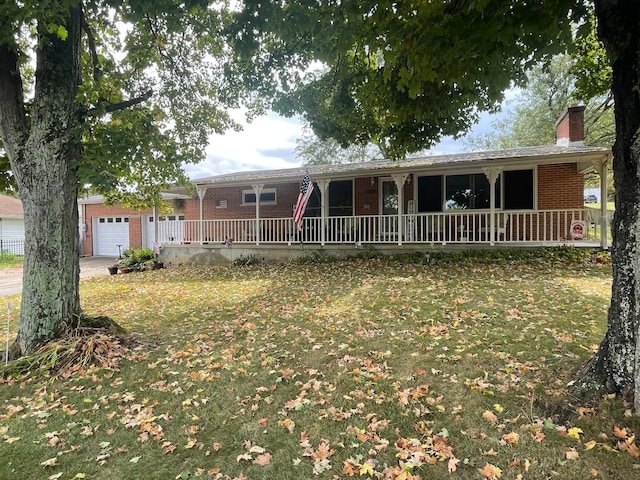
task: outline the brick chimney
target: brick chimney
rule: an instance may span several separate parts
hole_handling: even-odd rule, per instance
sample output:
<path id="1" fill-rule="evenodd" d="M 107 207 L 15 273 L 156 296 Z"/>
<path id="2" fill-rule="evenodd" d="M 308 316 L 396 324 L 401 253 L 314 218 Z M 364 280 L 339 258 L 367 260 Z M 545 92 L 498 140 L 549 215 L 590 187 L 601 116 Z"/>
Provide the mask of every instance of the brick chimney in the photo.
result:
<path id="1" fill-rule="evenodd" d="M 584 113 L 585 107 L 572 104 L 564 114 L 556 123 L 556 144 L 562 146 L 580 146 L 584 145 Z"/>

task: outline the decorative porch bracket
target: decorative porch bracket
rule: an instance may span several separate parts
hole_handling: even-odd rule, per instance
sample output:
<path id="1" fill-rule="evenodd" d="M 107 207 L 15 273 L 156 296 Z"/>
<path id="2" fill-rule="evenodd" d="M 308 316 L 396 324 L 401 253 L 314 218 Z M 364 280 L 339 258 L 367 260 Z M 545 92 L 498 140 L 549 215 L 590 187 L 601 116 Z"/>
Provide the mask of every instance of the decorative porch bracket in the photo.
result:
<path id="1" fill-rule="evenodd" d="M 490 214 L 489 237 L 491 246 L 495 245 L 496 226 L 495 197 L 495 184 L 499 176 L 502 171 L 502 167 L 484 167 L 482 170 L 489 182 L 490 186 Z"/>

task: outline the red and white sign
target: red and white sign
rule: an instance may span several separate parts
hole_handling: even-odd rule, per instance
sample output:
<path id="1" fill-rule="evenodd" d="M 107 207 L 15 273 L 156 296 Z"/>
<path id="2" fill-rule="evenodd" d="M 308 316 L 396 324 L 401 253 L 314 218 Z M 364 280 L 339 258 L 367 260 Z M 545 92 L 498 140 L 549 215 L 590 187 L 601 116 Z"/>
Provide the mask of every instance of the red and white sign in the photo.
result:
<path id="1" fill-rule="evenodd" d="M 572 240 L 584 240 L 586 235 L 586 222 L 578 220 L 574 220 L 571 224 L 570 229 L 570 236 Z"/>

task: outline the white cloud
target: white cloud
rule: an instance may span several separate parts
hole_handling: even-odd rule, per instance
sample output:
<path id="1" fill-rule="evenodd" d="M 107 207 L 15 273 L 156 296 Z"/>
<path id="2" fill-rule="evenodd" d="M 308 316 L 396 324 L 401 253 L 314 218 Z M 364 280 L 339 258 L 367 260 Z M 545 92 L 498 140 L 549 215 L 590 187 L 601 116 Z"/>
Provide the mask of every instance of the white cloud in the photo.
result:
<path id="1" fill-rule="evenodd" d="M 235 120 L 243 125 L 244 129 L 239 132 L 230 131 L 222 135 L 215 135 L 210 137 L 210 142 L 206 150 L 207 158 L 199 164 L 186 166 L 186 171 L 192 179 L 233 172 L 272 169 L 292 168 L 300 165 L 301 161 L 295 157 L 296 140 L 302 135 L 302 125 L 298 120 L 285 118 L 272 113 L 265 116 L 259 117 L 249 124 L 244 119 L 244 112 L 239 110 L 231 113 Z"/>
<path id="2" fill-rule="evenodd" d="M 190 178 L 194 179 L 234 172 L 294 168 L 302 164 L 295 154 L 296 141 L 302 134 L 302 123 L 297 119 L 288 119 L 273 113 L 259 117 L 249 124 L 245 121 L 244 110 L 232 111 L 233 118 L 245 128 L 239 132 L 230 131 L 222 135 L 213 135 L 206 150 L 207 158 L 197 165 L 186 165 L 185 168 Z M 462 152 L 465 148 L 463 139 L 455 140 L 451 137 L 445 137 L 426 154 L 449 154 Z M 473 136 L 490 131 L 492 121 L 506 113 L 500 113 L 493 115 L 482 113 L 479 122 L 467 135 Z"/>

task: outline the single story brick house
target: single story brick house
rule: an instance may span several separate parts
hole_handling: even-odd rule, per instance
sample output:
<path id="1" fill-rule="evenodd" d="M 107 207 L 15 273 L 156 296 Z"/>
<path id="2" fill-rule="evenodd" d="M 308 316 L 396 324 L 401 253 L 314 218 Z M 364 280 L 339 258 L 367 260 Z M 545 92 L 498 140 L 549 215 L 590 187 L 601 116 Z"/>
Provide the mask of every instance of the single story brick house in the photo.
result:
<path id="1" fill-rule="evenodd" d="M 190 198 L 182 188 L 166 194 L 166 199 L 179 198 L 172 215 L 158 215 L 152 211 L 131 211 L 117 206 L 108 208 L 97 199 L 81 202 L 84 231 L 83 254 L 98 255 L 118 253 L 114 245 L 159 245 L 162 256 L 177 262 L 219 263 L 241 253 L 254 253 L 270 259 L 297 255 L 302 250 L 350 251 L 368 243 L 380 249 L 407 250 L 449 246 L 470 247 L 531 246 L 575 244 L 607 247 L 607 212 L 604 203 L 600 211 L 584 207 L 584 173 L 595 169 L 601 176 L 601 191 L 606 192 L 606 170 L 612 156 L 610 149 L 584 146 L 584 106 L 572 106 L 556 124 L 557 141 L 554 145 L 414 158 L 402 161 L 381 160 L 354 164 L 312 166 L 291 169 L 242 172 L 195 179 L 196 194 Z M 293 222 L 292 215 L 304 175 L 309 175 L 314 186 L 300 230 Z"/>

